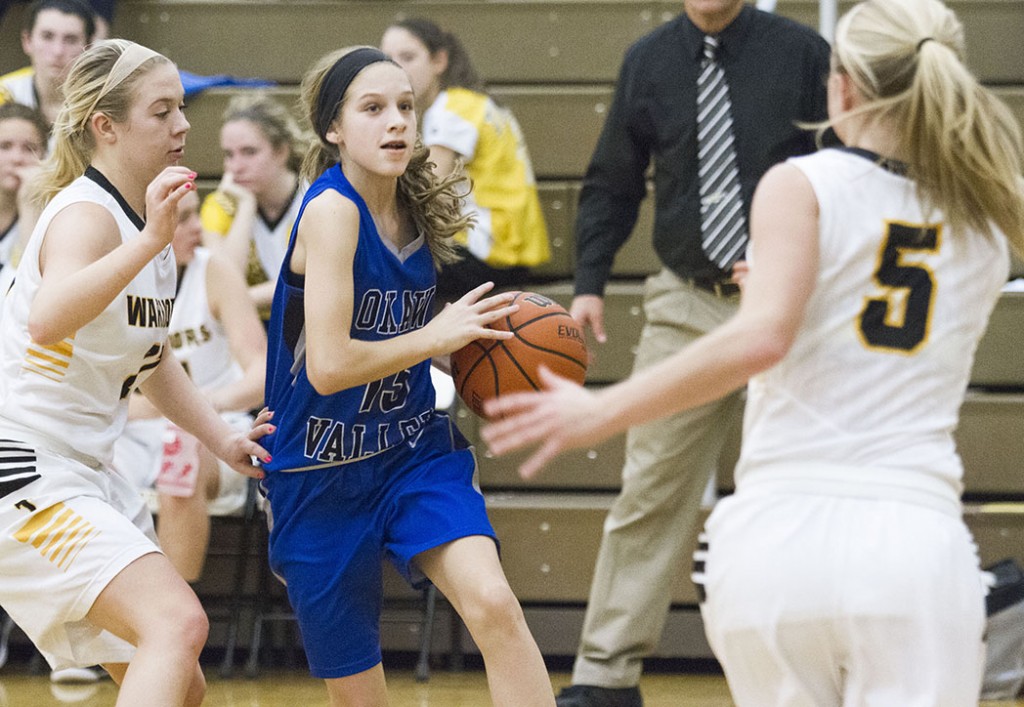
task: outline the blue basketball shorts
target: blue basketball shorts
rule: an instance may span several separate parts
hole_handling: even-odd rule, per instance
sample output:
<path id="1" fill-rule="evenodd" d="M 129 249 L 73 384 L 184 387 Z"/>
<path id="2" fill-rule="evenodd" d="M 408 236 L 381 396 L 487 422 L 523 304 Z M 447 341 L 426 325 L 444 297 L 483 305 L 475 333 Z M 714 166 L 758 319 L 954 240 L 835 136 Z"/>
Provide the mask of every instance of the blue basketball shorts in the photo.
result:
<path id="1" fill-rule="evenodd" d="M 415 555 L 465 536 L 482 535 L 497 540 L 486 513 L 484 498 L 474 484 L 475 456 L 448 416 L 439 413 L 427 423 L 415 442 L 365 460 L 323 470 L 269 473 L 264 483 L 273 518 L 269 544 L 270 567 L 286 584 L 289 599 L 297 618 L 312 676 L 322 678 L 346 677 L 366 670 L 381 662 L 380 617 L 382 602 L 382 560 L 387 557 L 414 588 L 428 581 L 415 565 Z"/>

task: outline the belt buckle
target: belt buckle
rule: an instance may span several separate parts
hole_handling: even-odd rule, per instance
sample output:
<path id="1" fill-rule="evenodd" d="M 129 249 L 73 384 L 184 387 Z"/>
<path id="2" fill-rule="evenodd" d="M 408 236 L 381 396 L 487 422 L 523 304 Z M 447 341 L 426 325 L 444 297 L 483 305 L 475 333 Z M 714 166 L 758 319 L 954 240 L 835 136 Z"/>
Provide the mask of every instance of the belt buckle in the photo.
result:
<path id="1" fill-rule="evenodd" d="M 713 292 L 718 297 L 729 297 L 739 293 L 738 287 L 735 282 L 728 281 L 716 280 L 713 284 Z"/>

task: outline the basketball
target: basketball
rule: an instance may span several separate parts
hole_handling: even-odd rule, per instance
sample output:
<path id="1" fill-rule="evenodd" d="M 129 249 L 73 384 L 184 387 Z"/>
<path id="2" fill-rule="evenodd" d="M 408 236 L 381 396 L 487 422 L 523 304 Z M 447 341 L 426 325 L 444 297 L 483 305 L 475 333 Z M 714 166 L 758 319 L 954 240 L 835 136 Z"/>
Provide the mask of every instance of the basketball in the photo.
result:
<path id="1" fill-rule="evenodd" d="M 503 340 L 478 339 L 451 354 L 451 372 L 458 395 L 477 415 L 484 417 L 483 402 L 497 396 L 515 392 L 541 389 L 539 368 L 542 363 L 553 372 L 581 384 L 585 378 L 588 361 L 587 348 L 582 328 L 562 306 L 545 296 L 530 292 L 516 292 L 513 303 L 520 305 L 518 311 L 492 324 L 492 328 L 513 331 L 514 338 Z"/>

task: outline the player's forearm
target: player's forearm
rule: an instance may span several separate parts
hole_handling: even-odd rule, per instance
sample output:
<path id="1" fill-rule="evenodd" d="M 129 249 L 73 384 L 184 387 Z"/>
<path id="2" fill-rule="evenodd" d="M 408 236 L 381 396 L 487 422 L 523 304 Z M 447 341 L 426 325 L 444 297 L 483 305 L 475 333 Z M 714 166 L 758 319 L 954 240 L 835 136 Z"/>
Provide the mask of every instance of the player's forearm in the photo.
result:
<path id="1" fill-rule="evenodd" d="M 151 239 L 137 238 L 125 243 L 98 260 L 75 272 L 44 280 L 31 306 L 28 327 L 34 341 L 42 345 L 52 345 L 71 335 L 100 315 L 161 249 Z"/>
<path id="2" fill-rule="evenodd" d="M 312 385 L 322 395 L 327 395 L 378 380 L 413 366 L 442 352 L 435 350 L 437 346 L 431 346 L 431 338 L 427 329 L 421 329 L 381 341 L 365 341 L 349 339 L 343 347 L 316 351 L 311 346 L 307 353 L 307 374 Z"/>
<path id="3" fill-rule="evenodd" d="M 224 438 L 233 432 L 196 387 L 173 355 L 166 353 L 152 375 L 142 384 L 141 390 L 162 415 L 176 425 L 194 436 L 215 454 L 220 455 Z"/>

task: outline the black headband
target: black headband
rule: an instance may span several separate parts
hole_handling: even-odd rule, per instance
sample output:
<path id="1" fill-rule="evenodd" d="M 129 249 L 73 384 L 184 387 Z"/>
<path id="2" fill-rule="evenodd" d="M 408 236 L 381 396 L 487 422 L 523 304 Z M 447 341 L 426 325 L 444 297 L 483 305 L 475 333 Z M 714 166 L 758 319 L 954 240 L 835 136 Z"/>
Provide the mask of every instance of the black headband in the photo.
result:
<path id="1" fill-rule="evenodd" d="M 388 56 L 379 50 L 371 47 L 364 47 L 352 51 L 341 57 L 329 70 L 324 78 L 318 98 L 316 130 L 320 138 L 326 140 L 326 134 L 336 115 L 339 106 L 349 85 L 362 70 L 371 64 L 381 62 L 394 63 Z"/>

